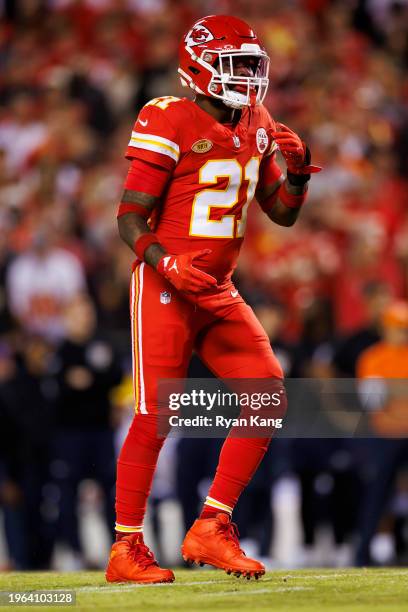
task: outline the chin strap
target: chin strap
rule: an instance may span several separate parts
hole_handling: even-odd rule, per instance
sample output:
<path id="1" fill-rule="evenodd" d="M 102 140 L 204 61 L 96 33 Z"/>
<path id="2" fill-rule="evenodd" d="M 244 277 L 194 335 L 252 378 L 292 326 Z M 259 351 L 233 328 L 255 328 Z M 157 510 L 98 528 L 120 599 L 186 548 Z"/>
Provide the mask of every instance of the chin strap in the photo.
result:
<path id="1" fill-rule="evenodd" d="M 223 99 L 223 103 L 227 106 L 238 110 L 243 108 L 247 105 L 243 102 L 244 97 L 243 95 L 238 93 L 231 90 L 228 90 L 227 95 L 230 97 L 228 98 Z"/>

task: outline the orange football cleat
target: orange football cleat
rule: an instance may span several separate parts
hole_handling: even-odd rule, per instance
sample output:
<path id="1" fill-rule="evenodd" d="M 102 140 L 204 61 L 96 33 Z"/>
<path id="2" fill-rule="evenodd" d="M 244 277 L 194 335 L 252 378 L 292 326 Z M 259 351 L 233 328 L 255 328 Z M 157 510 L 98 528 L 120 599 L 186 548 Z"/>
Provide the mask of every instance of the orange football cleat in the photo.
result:
<path id="1" fill-rule="evenodd" d="M 113 544 L 108 564 L 105 575 L 108 582 L 133 582 L 145 584 L 154 583 L 162 583 L 173 582 L 175 578 L 172 570 L 160 568 L 155 559 L 153 554 L 145 544 L 141 538 L 140 534 L 134 533 L 121 539 Z"/>
<path id="2" fill-rule="evenodd" d="M 244 552 L 240 547 L 238 538 L 239 534 L 236 526 L 227 514 L 219 513 L 215 518 L 203 519 L 197 519 L 187 534 L 182 545 L 181 549 L 184 560 L 189 563 L 196 563 L 200 565 L 208 564 L 225 571 L 229 574 L 233 573 L 237 576 L 242 575 L 248 579 L 253 577 L 257 579 L 265 573 L 265 568 L 263 564 L 253 559 L 246 557 Z"/>

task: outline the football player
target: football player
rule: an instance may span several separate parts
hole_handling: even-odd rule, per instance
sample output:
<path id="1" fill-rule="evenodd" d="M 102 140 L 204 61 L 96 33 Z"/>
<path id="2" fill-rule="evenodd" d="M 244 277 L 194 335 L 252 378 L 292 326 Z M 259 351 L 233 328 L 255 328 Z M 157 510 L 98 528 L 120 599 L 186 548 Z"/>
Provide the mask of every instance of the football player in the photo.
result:
<path id="1" fill-rule="evenodd" d="M 131 323 L 133 347 L 133 369 L 136 413 L 118 460 L 116 506 L 116 542 L 113 546 L 105 578 L 111 582 L 173 582 L 172 570 L 160 568 L 143 540 L 143 518 L 158 456 L 165 438 L 157 436 L 157 380 L 185 377 L 193 348 L 217 377 L 272 379 L 282 386 L 282 370 L 270 346 L 269 340 L 254 314 L 235 289 L 231 279 L 244 235 L 248 207 L 254 197 L 272 222 L 291 227 L 305 201 L 310 174 L 319 168 L 310 165 L 310 152 L 299 136 L 283 124 L 275 123 L 262 103 L 267 92 L 269 58 L 258 37 L 245 22 L 230 16 L 211 16 L 198 20 L 181 40 L 178 71 L 183 85 L 193 88 L 195 99 L 165 97 L 152 100 L 142 108 L 133 129 L 126 156 L 131 162 L 118 213 L 119 234 L 137 256 L 131 280 Z M 262 563 L 246 557 L 239 545 L 237 530 L 231 519 L 232 510 L 265 454 L 273 431 L 267 437 L 246 439 L 229 435 L 222 446 L 218 466 L 201 514 L 185 537 L 181 550 L 185 560 L 204 563 L 250 578 L 260 576 L 266 571 Z M 285 178 L 275 160 L 277 147 L 286 161 L 287 173 Z"/>

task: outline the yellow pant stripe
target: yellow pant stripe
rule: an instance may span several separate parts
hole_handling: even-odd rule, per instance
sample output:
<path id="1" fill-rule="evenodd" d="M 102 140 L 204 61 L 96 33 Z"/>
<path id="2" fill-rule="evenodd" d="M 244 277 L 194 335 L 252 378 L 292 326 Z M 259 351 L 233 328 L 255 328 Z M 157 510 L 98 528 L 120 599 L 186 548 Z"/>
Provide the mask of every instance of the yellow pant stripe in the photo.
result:
<path id="1" fill-rule="evenodd" d="M 139 277 L 138 279 L 140 265 L 138 266 L 134 272 L 133 285 L 133 293 L 132 316 L 132 327 L 133 349 L 134 371 L 134 386 L 135 408 L 135 412 L 138 413 L 139 399 L 139 363 L 138 342 L 137 311 L 139 296 Z"/>

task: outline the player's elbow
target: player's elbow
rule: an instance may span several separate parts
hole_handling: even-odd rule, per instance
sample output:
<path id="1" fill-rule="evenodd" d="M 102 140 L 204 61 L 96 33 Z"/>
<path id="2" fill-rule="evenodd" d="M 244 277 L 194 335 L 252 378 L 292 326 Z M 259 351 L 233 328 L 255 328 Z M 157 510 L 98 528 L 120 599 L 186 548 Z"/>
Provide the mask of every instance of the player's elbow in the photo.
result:
<path id="1" fill-rule="evenodd" d="M 295 217 L 288 217 L 284 219 L 281 219 L 279 224 L 285 227 L 289 227 L 293 226 L 296 222 L 297 218 L 297 216 Z"/>
<path id="2" fill-rule="evenodd" d="M 270 215 L 269 213 L 269 218 L 275 223 L 281 226 L 286 227 L 290 227 L 294 225 L 297 219 L 297 215 L 291 214 L 272 214 L 272 211 Z"/>
<path id="3" fill-rule="evenodd" d="M 121 239 L 126 242 L 126 238 L 127 232 L 126 233 L 127 225 L 125 222 L 124 217 L 127 215 L 122 215 L 117 218 L 117 220 L 118 232 Z"/>
<path id="4" fill-rule="evenodd" d="M 137 236 L 141 233 L 149 231 L 146 219 L 137 213 L 135 212 L 130 212 L 117 216 L 118 231 L 121 238 L 127 244 L 132 247 Z"/>

